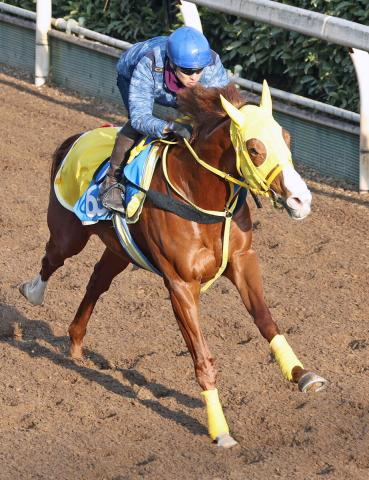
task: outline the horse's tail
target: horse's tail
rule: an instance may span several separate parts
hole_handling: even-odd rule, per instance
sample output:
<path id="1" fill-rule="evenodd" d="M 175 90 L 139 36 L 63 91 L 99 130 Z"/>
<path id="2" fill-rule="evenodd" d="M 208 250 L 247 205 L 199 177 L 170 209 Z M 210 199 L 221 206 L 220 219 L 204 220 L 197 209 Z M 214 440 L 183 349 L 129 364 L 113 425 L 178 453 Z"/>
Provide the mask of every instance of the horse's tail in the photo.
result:
<path id="1" fill-rule="evenodd" d="M 59 166 L 62 161 L 63 160 L 73 144 L 83 133 L 79 133 L 72 136 L 68 138 L 57 148 L 53 154 L 52 159 L 50 173 L 50 180 L 52 186 Z"/>

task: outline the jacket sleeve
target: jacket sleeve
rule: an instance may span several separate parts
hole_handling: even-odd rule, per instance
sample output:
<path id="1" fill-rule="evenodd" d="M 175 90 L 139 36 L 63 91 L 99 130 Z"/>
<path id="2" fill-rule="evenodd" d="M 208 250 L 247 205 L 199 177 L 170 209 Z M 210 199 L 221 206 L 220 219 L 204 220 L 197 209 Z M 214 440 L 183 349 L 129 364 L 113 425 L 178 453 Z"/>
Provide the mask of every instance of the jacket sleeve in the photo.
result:
<path id="1" fill-rule="evenodd" d="M 130 83 L 129 92 L 129 112 L 132 127 L 136 130 L 143 134 L 158 138 L 162 138 L 166 135 L 162 133 L 168 122 L 153 116 L 154 98 L 154 83 L 151 60 L 144 56 L 138 63 L 133 72 Z"/>
<path id="2" fill-rule="evenodd" d="M 222 63 L 218 54 L 215 54 L 214 63 L 209 67 L 209 71 L 206 77 L 206 82 L 207 86 L 212 87 L 223 87 L 227 85 L 230 81 L 229 77 Z"/>

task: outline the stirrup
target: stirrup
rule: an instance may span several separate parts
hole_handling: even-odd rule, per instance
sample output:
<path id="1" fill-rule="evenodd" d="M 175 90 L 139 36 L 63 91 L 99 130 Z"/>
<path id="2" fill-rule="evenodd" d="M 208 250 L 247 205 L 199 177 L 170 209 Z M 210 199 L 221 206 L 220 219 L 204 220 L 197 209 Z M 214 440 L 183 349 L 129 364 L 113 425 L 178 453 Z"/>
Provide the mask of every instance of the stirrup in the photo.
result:
<path id="1" fill-rule="evenodd" d="M 110 210 L 116 211 L 120 213 L 125 213 L 125 209 L 123 205 L 123 200 L 124 188 L 121 184 L 117 182 L 109 187 L 101 195 L 101 202 L 104 207 Z M 116 196 L 119 195 L 119 197 Z"/>

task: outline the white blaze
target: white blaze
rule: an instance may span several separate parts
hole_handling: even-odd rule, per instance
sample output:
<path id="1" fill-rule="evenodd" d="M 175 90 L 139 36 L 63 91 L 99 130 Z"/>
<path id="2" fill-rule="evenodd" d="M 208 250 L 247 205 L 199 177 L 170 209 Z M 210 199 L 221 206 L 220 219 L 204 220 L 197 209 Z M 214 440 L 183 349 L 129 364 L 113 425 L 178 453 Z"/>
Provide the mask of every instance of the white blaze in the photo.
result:
<path id="1" fill-rule="evenodd" d="M 305 218 L 310 213 L 312 196 L 306 184 L 298 173 L 291 164 L 284 167 L 282 172 L 285 186 L 291 194 L 286 201 L 287 205 L 290 209 L 290 213 L 293 218 L 300 219 Z"/>

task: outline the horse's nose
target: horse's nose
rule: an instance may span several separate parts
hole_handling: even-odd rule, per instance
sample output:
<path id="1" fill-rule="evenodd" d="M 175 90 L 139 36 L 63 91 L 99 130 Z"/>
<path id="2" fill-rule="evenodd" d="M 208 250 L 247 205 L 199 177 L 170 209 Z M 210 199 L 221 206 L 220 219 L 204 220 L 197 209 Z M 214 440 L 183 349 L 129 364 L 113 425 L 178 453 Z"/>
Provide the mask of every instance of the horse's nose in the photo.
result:
<path id="1" fill-rule="evenodd" d="M 297 197 L 289 197 L 286 202 L 288 206 L 289 207 L 293 210 L 297 210 L 301 208 L 303 205 L 303 204 L 302 200 Z"/>
<path id="2" fill-rule="evenodd" d="M 292 218 L 296 219 L 301 220 L 308 216 L 309 215 L 311 210 L 310 206 L 311 204 L 310 199 L 302 199 L 298 197 L 294 197 L 290 196 L 286 201 L 287 207 L 290 211 L 289 212 L 292 217 Z"/>

